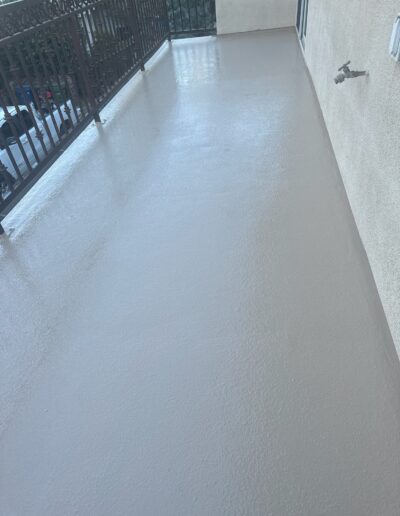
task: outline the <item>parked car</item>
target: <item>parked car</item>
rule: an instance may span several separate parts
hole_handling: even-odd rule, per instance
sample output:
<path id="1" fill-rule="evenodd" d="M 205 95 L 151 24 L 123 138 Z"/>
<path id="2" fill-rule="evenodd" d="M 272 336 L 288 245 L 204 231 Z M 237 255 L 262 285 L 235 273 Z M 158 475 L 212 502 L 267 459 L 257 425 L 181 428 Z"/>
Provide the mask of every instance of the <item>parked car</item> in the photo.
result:
<path id="1" fill-rule="evenodd" d="M 45 116 L 41 116 L 32 103 L 29 110 L 26 105 L 18 106 L 19 111 L 13 106 L 7 107 L 7 111 L 12 118 L 11 123 L 7 121 L 4 110 L 0 108 L 0 162 L 5 166 L 10 179 L 18 180 L 18 175 L 12 160 L 14 160 L 22 177 L 29 173 L 28 161 L 33 169 L 38 165 L 38 159 L 42 160 L 46 155 L 45 148 L 49 154 L 53 148 L 52 140 L 56 146 L 71 128 L 78 122 L 79 111 L 76 115 L 73 109 L 72 102 L 69 100 L 57 108 L 53 105 Z M 21 147 L 25 153 L 25 159 Z"/>

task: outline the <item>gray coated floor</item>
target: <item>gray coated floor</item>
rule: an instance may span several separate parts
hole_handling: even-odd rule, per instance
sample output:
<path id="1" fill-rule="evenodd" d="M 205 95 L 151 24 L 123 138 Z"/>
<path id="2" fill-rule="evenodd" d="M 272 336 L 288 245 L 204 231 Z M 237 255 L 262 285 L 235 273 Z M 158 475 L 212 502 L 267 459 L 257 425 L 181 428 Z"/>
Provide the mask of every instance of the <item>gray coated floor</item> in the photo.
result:
<path id="1" fill-rule="evenodd" d="M 1 296 L 25 312 L 25 320 L 3 318 L 1 330 L 6 350 L 21 350 L 21 362 L 36 345 L 42 351 L 5 422 L 0 444 L 0 515 L 5 516 L 235 516 L 398 516 L 400 512 L 400 377 L 398 361 L 366 258 L 363 251 L 294 31 L 286 30 L 175 42 L 135 86 L 128 85 L 118 119 L 107 121 L 96 145 L 70 167 L 74 178 L 33 225 L 32 234 L 2 243 Z M 85 152 L 77 141 L 74 152 Z"/>

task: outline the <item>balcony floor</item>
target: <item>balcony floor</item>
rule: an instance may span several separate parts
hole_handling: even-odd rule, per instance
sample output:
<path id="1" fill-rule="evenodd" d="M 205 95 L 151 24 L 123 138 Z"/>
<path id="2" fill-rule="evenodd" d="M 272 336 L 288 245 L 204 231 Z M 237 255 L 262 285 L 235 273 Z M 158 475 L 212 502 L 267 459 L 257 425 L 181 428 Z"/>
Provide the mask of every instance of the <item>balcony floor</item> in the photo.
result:
<path id="1" fill-rule="evenodd" d="M 0 514 L 6 516 L 95 516 L 215 516 L 219 515 L 328 516 L 398 516 L 400 512 L 400 377 L 398 360 L 294 31 L 286 30 L 175 42 L 160 53 L 146 74 L 131 81 L 105 110 L 103 128 L 90 127 L 63 156 L 4 224 L 11 237 L 1 239 L 0 297 L 3 301 L 0 334 L 4 356 L 1 367 L 2 433 L 0 444 Z M 29 210 L 29 222 L 20 218 Z"/>

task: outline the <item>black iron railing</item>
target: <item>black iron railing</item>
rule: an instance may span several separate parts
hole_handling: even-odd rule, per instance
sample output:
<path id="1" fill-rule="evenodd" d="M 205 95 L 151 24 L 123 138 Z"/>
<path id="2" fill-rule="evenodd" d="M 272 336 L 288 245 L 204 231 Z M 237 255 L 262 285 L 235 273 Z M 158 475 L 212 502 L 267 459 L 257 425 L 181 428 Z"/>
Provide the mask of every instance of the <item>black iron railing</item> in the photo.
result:
<path id="1" fill-rule="evenodd" d="M 144 64 L 169 36 L 169 27 L 165 0 L 26 0 L 0 6 L 0 221 L 64 149 L 93 118 L 99 122 L 99 110 L 138 69 L 144 68 Z"/>
<path id="2" fill-rule="evenodd" d="M 210 34 L 215 28 L 215 0 L 21 0 L 0 6 L 0 234 L 2 219 L 78 134 L 93 120 L 100 121 L 99 111 L 132 75 L 144 67 L 145 63 L 170 36 Z"/>
<path id="3" fill-rule="evenodd" d="M 167 0 L 168 13 L 171 35 L 174 37 L 184 37 L 189 36 L 214 34 L 216 30 L 216 21 L 215 0 Z"/>

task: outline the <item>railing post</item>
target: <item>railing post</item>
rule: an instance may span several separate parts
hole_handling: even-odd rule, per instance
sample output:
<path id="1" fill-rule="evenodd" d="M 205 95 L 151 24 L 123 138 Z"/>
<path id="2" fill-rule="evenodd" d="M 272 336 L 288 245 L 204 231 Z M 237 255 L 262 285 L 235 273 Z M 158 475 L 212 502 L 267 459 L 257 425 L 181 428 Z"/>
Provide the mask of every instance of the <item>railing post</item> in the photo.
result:
<path id="1" fill-rule="evenodd" d="M 165 21 L 167 30 L 167 38 L 170 43 L 171 40 L 171 31 L 170 27 L 168 9 L 167 0 L 163 0 L 165 17 Z"/>
<path id="2" fill-rule="evenodd" d="M 8 171 L 7 168 L 1 160 L 0 161 L 0 178 L 2 178 L 11 192 L 14 190 L 14 186 L 13 186 L 16 180 L 13 177 Z M 3 214 L 0 214 L 0 235 L 4 235 L 5 231 L 1 223 L 3 219 Z M 3 198 L 1 194 L 0 198 L 0 202 Z"/>
<path id="3" fill-rule="evenodd" d="M 133 31 L 136 36 L 137 45 L 136 45 L 139 56 L 139 62 L 141 71 L 145 71 L 144 54 L 144 50 L 143 46 L 142 35 L 139 18 L 139 12 L 137 2 L 137 0 L 128 0 L 129 8 L 131 15 L 131 20 Z"/>
<path id="4" fill-rule="evenodd" d="M 75 53 L 78 60 L 81 78 L 82 77 L 88 101 L 91 109 L 91 113 L 96 123 L 100 123 L 101 121 L 98 110 L 98 107 L 88 73 L 88 65 L 85 52 L 82 47 L 82 39 L 78 21 L 74 15 L 70 19 L 70 26 L 71 36 Z"/>

